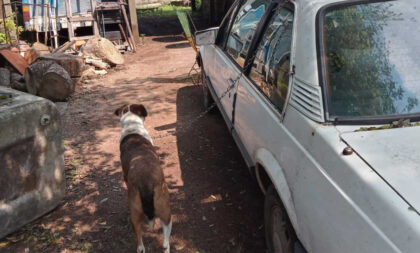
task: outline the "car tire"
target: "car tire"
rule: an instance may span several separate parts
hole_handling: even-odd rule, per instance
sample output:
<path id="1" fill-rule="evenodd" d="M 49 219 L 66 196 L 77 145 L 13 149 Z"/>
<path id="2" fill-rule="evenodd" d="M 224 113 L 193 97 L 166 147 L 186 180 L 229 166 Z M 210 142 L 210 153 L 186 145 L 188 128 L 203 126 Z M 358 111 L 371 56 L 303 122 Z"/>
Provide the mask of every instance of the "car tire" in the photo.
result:
<path id="1" fill-rule="evenodd" d="M 264 210 L 265 232 L 266 241 L 268 253 L 293 253 L 298 240 L 296 234 L 285 209 L 283 204 L 276 191 L 276 190 L 272 184 L 268 189 L 265 197 Z"/>

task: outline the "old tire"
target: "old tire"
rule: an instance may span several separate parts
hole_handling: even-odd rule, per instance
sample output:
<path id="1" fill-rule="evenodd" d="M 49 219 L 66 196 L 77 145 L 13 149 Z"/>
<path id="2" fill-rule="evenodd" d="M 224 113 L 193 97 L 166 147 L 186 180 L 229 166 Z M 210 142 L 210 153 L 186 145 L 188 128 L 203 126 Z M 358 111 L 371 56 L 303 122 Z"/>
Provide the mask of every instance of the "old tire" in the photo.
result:
<path id="1" fill-rule="evenodd" d="M 297 241 L 297 237 L 289 218 L 285 209 L 273 185 L 268 188 L 265 198 L 264 209 L 265 233 L 267 248 L 269 253 L 293 253 L 295 245 Z"/>

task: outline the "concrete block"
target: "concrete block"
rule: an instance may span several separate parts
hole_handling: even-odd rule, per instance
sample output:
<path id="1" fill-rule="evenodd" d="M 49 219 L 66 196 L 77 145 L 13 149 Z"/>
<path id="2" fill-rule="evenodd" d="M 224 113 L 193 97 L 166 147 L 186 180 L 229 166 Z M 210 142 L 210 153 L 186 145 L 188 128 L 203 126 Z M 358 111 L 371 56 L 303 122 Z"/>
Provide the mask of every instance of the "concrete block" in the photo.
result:
<path id="1" fill-rule="evenodd" d="M 48 100 L 8 88 L 0 87 L 0 209 L 0 239 L 31 221 L 47 213 L 59 204 L 65 193 L 65 186 L 64 165 L 60 117 L 55 104 Z"/>

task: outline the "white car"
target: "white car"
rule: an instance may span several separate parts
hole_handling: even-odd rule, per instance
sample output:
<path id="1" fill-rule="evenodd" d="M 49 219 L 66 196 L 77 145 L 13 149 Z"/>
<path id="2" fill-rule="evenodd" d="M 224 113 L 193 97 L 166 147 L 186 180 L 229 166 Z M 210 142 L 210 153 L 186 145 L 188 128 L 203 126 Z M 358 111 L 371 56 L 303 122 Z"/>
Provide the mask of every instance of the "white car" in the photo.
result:
<path id="1" fill-rule="evenodd" d="M 200 47 L 199 59 L 204 76 L 205 105 L 210 106 L 212 99 L 217 104 L 247 164 L 265 195 L 265 224 L 268 252 L 364 253 L 420 252 L 420 123 L 420 33 L 420 0 L 377 1 L 335 0 L 295 0 L 289 1 L 237 0 L 220 26 L 196 33 L 196 40 Z"/>

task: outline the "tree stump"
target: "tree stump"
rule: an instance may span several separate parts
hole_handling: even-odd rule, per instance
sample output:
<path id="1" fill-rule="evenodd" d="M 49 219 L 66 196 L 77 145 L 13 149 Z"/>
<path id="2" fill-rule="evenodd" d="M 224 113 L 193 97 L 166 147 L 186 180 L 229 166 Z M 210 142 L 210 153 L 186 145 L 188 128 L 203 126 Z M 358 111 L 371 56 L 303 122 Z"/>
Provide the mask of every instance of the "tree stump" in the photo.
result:
<path id="1" fill-rule="evenodd" d="M 31 48 L 25 52 L 24 57 L 24 58 L 28 64 L 31 64 L 41 55 L 40 51 L 37 50 L 33 48 Z"/>
<path id="2" fill-rule="evenodd" d="M 49 99 L 53 101 L 62 101 L 69 97 L 75 90 L 75 86 L 68 72 L 62 67 L 54 61 L 49 61 L 43 60 L 36 62 L 27 68 L 25 74 L 25 81 L 26 87 L 29 93 L 43 97 Z"/>
<path id="3" fill-rule="evenodd" d="M 24 59 L 26 60 L 28 64 L 32 64 L 37 58 L 43 55 L 49 54 L 50 52 L 50 51 L 49 47 L 41 43 L 37 42 L 35 42 L 30 49 L 27 50 L 24 55 Z"/>
<path id="4" fill-rule="evenodd" d="M 71 77 L 79 77 L 82 75 L 84 68 L 84 61 L 83 57 L 73 55 L 69 55 L 60 53 L 53 53 L 51 54 L 47 54 L 39 57 L 39 60 L 43 61 L 47 60 L 48 61 L 53 61 L 55 62 L 65 69 Z"/>
<path id="5" fill-rule="evenodd" d="M 31 48 L 36 50 L 40 52 L 40 55 L 45 55 L 51 53 L 50 48 L 44 44 L 43 43 L 35 42 L 32 46 Z"/>

